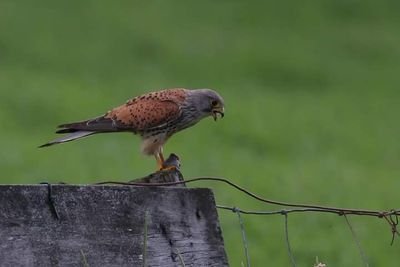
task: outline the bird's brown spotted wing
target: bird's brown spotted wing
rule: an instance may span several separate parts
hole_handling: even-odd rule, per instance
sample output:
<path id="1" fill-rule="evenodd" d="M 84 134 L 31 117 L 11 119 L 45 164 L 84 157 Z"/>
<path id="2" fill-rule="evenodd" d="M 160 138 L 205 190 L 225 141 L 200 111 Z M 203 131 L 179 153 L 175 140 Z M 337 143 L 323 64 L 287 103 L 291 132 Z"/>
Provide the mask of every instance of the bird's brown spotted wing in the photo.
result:
<path id="1" fill-rule="evenodd" d="M 176 119 L 180 116 L 180 106 L 185 99 L 185 89 L 171 89 L 150 93 L 131 99 L 127 103 L 108 112 L 104 117 L 104 119 L 109 119 L 117 125 L 137 131 L 144 132 L 147 130 L 163 125 Z"/>
<path id="2" fill-rule="evenodd" d="M 153 128 L 161 126 L 176 119 L 180 116 L 180 106 L 185 99 L 186 91 L 185 89 L 171 89 L 150 93 L 136 97 L 128 101 L 124 104 L 111 110 L 104 115 L 96 118 L 84 121 L 60 125 L 59 128 L 64 128 L 57 131 L 57 133 L 68 133 L 78 131 L 109 132 L 125 131 L 144 132 Z"/>

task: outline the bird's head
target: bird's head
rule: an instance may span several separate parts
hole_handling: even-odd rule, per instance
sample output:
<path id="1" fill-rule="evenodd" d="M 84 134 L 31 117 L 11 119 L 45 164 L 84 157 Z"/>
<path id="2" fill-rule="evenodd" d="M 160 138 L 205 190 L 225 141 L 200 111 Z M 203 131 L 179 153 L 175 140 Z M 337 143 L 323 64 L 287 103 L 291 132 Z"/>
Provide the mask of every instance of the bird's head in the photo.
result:
<path id="1" fill-rule="evenodd" d="M 215 91 L 210 89 L 196 89 L 191 91 L 191 96 L 196 106 L 197 110 L 201 112 L 202 117 L 212 116 L 216 122 L 219 114 L 222 119 L 224 116 L 224 101 L 222 97 Z"/>

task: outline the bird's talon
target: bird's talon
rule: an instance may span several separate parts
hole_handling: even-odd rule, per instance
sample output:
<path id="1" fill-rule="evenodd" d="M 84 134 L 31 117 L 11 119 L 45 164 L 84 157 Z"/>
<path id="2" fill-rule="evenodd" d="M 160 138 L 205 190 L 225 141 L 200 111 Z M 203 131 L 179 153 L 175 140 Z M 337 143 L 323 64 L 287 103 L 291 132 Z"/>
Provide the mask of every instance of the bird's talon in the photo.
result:
<path id="1" fill-rule="evenodd" d="M 167 167 L 162 167 L 158 170 L 161 171 L 176 171 L 177 169 L 177 167 L 173 166 L 165 166 Z"/>

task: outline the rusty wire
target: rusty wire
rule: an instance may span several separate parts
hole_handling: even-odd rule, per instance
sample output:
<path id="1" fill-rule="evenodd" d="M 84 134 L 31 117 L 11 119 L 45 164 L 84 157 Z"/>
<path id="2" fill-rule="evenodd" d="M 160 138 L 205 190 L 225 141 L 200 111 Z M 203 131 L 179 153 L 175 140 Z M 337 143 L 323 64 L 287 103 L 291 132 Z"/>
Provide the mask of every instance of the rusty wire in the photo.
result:
<path id="1" fill-rule="evenodd" d="M 96 185 L 114 184 L 118 185 L 139 186 L 148 186 L 152 187 L 163 186 L 169 186 L 190 183 L 200 181 L 213 181 L 225 183 L 248 196 L 261 202 L 282 207 L 291 208 L 271 211 L 255 211 L 243 210 L 236 207 L 232 207 L 221 205 L 217 205 L 217 208 L 226 210 L 230 210 L 238 215 L 239 223 L 241 228 L 247 266 L 250 266 L 250 259 L 248 251 L 248 245 L 244 229 L 243 221 L 240 214 L 255 215 L 284 215 L 285 219 L 284 225 L 286 246 L 287 250 L 292 266 L 297 266 L 291 249 L 288 233 L 288 213 L 295 213 L 313 212 L 322 213 L 332 213 L 344 217 L 359 251 L 362 260 L 366 266 L 369 266 L 366 255 L 362 248 L 359 240 L 353 228 L 348 219 L 348 215 L 367 216 L 372 217 L 383 218 L 389 224 L 392 236 L 390 244 L 393 244 L 396 236 L 400 236 L 400 233 L 397 228 L 399 223 L 400 209 L 380 210 L 357 209 L 307 204 L 292 203 L 268 199 L 260 196 L 224 178 L 216 177 L 197 177 L 183 181 L 162 183 L 154 183 L 116 182 L 112 181 L 96 183 Z"/>
<path id="2" fill-rule="evenodd" d="M 342 216 L 345 215 L 351 215 L 370 216 L 382 218 L 386 218 L 388 222 L 392 227 L 396 228 L 397 224 L 395 224 L 397 216 L 400 216 L 400 210 L 393 209 L 386 211 L 359 209 L 342 208 L 327 206 L 306 204 L 292 203 L 285 202 L 281 201 L 271 200 L 260 196 L 224 178 L 216 177 L 197 177 L 183 181 L 172 182 L 162 183 L 144 183 L 107 181 L 106 182 L 94 183 L 97 185 L 114 184 L 118 185 L 139 186 L 151 186 L 149 187 L 166 186 L 185 184 L 200 181 L 212 181 L 223 182 L 253 198 L 261 202 L 267 203 L 273 205 L 288 207 L 300 208 L 301 209 L 296 209 L 290 212 L 311 212 L 334 213 Z M 399 232 L 396 229 L 395 233 L 399 236 Z"/>

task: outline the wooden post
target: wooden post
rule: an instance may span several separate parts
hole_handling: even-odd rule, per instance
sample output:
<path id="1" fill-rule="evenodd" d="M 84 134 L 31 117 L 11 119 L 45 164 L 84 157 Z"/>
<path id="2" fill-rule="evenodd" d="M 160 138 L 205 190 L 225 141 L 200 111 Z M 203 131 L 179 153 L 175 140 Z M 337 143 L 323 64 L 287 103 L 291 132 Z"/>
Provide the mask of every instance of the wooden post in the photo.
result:
<path id="1" fill-rule="evenodd" d="M 202 188 L 162 187 L 150 187 L 95 185 L 86 186 L 78 185 L 1 185 L 0 190 L 0 266 L 168 266 L 228 266 L 212 190 Z"/>

